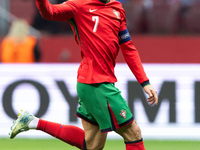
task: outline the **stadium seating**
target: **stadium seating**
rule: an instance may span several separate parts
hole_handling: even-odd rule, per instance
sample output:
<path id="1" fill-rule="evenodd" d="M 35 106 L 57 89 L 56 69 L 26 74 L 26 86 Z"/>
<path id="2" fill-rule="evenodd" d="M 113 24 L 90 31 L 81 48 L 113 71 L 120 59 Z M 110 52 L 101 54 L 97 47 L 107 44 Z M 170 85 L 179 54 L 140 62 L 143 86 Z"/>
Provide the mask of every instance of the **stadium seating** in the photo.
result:
<path id="1" fill-rule="evenodd" d="M 187 13 L 185 13 L 183 26 L 185 31 L 191 33 L 200 33 L 200 2 L 195 2 L 189 7 L 188 8 Z"/>
<path id="2" fill-rule="evenodd" d="M 151 10 L 150 8 L 147 12 L 147 23 L 149 27 L 149 32 L 152 33 L 176 33 L 178 30 L 179 23 L 178 25 L 179 17 L 180 5 L 179 3 L 175 3 L 171 4 L 165 1 L 156 2 L 158 3 L 154 3 L 154 5 Z"/>
<path id="3" fill-rule="evenodd" d="M 16 16 L 17 17 L 26 19 L 30 24 L 32 23 L 34 15 L 35 15 L 36 8 L 35 7 L 35 1 L 33 0 L 12 0 L 10 3 L 10 12 Z"/>
<path id="4" fill-rule="evenodd" d="M 130 0 L 126 1 L 123 5 L 123 6 L 126 12 L 127 26 L 128 29 L 130 33 L 139 33 L 144 31 L 145 30 L 144 17 L 144 8 L 143 3 L 139 0 Z"/>

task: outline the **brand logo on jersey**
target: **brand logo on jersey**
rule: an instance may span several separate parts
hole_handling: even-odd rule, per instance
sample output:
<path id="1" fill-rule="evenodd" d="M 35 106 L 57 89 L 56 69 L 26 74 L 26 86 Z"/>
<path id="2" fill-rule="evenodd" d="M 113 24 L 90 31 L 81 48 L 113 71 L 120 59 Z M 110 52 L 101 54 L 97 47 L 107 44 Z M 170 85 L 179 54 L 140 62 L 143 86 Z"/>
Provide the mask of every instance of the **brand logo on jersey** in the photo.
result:
<path id="1" fill-rule="evenodd" d="M 127 112 L 122 109 L 120 115 L 121 116 L 125 119 L 128 118 L 126 116 Z"/>
<path id="2" fill-rule="evenodd" d="M 115 14 L 118 19 L 120 19 L 120 13 L 114 9 L 113 10 L 114 15 Z"/>
<path id="3" fill-rule="evenodd" d="M 97 9 L 89 9 L 89 12 L 93 12 L 99 10 Z"/>

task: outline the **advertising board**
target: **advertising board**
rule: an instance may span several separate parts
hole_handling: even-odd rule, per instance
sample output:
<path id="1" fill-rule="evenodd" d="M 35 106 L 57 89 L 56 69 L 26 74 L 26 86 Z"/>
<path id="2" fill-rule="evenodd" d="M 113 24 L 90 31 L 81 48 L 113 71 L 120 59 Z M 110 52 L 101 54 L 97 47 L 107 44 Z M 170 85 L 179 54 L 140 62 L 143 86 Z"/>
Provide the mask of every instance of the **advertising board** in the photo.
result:
<path id="1" fill-rule="evenodd" d="M 137 122 L 141 128 L 143 137 L 147 139 L 200 139 L 200 64 L 144 64 L 144 67 L 152 85 L 157 90 L 159 98 L 159 102 L 157 106 L 149 106 L 146 101 L 147 97 L 126 64 L 117 64 L 115 70 L 118 81 L 115 85 L 121 91 L 122 95 L 126 100 Z M 0 127 L 0 137 L 8 137 L 8 133 L 13 122 L 20 110 L 26 110 L 43 119 L 59 123 L 76 125 L 82 128 L 80 120 L 74 115 L 78 106 L 78 97 L 76 91 L 76 82 L 77 70 L 80 65 L 76 63 L 68 64 L 24 64 L 20 65 L 14 64 L 5 64 L 0 65 Z M 40 138 L 49 136 L 40 131 L 30 131 L 21 134 L 17 137 Z M 116 134 L 112 132 L 108 134 L 108 138 L 121 138 Z"/>

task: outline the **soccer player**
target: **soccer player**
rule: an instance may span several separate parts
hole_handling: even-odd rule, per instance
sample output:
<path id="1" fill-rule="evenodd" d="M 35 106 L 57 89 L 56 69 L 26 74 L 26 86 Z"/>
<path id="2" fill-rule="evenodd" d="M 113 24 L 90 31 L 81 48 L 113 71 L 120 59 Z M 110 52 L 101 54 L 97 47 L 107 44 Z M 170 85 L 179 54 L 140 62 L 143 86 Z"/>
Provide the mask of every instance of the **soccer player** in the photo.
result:
<path id="1" fill-rule="evenodd" d="M 130 110 L 126 102 L 119 91 L 114 84 L 117 80 L 114 71 L 116 57 L 120 48 L 128 65 L 148 96 L 147 102 L 151 105 L 159 103 L 156 90 L 151 85 L 148 78 L 145 73 L 138 53 L 132 41 L 126 26 L 125 12 L 120 2 L 113 0 L 70 0 L 60 4 L 56 4 L 52 5 L 48 0 L 36 0 L 36 5 L 44 19 L 59 21 L 67 21 L 70 23 L 75 35 L 76 41 L 79 44 L 82 58 L 80 66 L 78 70 L 77 83 L 77 92 L 80 100 L 79 101 L 80 106 L 77 111 L 76 116 L 81 118 L 83 127 L 84 130 L 72 125 L 62 125 L 57 123 L 51 122 L 37 118 L 27 111 L 22 111 L 18 118 L 11 127 L 10 138 L 14 138 L 19 133 L 31 129 L 35 129 L 43 131 L 69 144 L 84 150 L 99 150 L 103 149 L 106 139 L 108 131 L 114 131 L 123 137 L 126 146 L 126 150 L 145 150 L 140 128 L 136 123 Z"/>

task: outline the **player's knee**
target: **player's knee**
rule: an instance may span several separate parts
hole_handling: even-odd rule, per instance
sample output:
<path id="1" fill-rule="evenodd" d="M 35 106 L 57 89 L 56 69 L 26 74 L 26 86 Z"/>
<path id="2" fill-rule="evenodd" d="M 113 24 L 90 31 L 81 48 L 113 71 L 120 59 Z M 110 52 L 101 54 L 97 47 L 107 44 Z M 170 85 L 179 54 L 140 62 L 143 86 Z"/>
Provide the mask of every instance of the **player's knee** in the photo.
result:
<path id="1" fill-rule="evenodd" d="M 142 138 L 141 131 L 140 127 L 137 125 L 133 128 L 133 132 L 134 134 L 136 139 L 139 140 Z"/>
<path id="2" fill-rule="evenodd" d="M 102 150 L 104 148 L 105 144 L 105 142 L 95 141 L 87 141 L 86 139 L 86 144 L 85 142 L 87 149 L 88 150 Z"/>
<path id="3" fill-rule="evenodd" d="M 129 142 L 137 140 L 140 140 L 142 138 L 141 131 L 140 127 L 135 123 L 137 122 L 133 122 L 127 131 L 128 131 L 126 136 L 125 141 Z"/>
<path id="4" fill-rule="evenodd" d="M 100 145 L 95 148 L 93 149 L 96 150 L 102 150 L 104 147 L 104 145 Z"/>
<path id="5" fill-rule="evenodd" d="M 102 150 L 104 148 L 104 144 L 98 144 L 98 145 L 94 143 L 95 144 L 89 145 L 87 145 L 87 150 Z"/>

